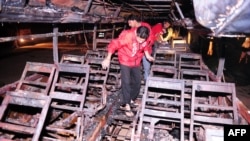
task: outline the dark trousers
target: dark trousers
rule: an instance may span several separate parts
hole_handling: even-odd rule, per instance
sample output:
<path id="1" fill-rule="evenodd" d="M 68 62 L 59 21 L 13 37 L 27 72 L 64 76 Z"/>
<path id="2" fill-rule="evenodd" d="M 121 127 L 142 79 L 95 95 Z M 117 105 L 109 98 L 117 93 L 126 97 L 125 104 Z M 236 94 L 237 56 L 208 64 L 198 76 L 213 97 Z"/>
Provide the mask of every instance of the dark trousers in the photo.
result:
<path id="1" fill-rule="evenodd" d="M 130 67 L 122 65 L 120 65 L 121 67 L 121 82 L 122 88 L 121 86 L 122 92 L 122 104 L 130 104 L 131 100 L 135 100 L 139 94 L 141 86 L 141 68 L 140 66 L 136 67 Z"/>

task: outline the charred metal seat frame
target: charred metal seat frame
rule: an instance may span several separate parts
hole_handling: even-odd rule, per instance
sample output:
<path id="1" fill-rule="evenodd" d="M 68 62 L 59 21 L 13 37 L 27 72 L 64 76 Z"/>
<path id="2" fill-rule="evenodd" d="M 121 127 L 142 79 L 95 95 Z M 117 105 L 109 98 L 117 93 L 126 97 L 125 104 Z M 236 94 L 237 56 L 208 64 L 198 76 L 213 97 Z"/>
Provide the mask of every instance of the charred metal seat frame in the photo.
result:
<path id="1" fill-rule="evenodd" d="M 97 50 L 87 50 L 86 54 L 85 55 L 85 61 L 86 59 L 97 58 L 103 58 L 104 59 L 107 55 L 107 51 L 103 50 L 99 50 L 101 49 Z"/>
<path id="2" fill-rule="evenodd" d="M 209 76 L 208 71 L 204 70 L 196 70 L 186 69 L 182 69 L 180 70 L 179 71 L 179 79 L 192 80 L 200 80 L 209 81 Z"/>
<path id="3" fill-rule="evenodd" d="M 83 122 L 84 115 L 81 113 L 83 109 L 85 101 L 86 93 L 88 84 L 89 76 L 89 71 L 90 69 L 88 65 L 77 64 L 73 64 L 59 63 L 58 66 L 51 89 L 50 93 L 50 97 L 52 98 L 50 105 L 50 111 L 57 110 L 59 114 L 54 117 L 49 117 L 52 119 L 46 119 L 49 121 L 54 121 L 47 125 L 46 128 L 47 134 L 51 134 L 54 132 L 60 131 L 66 134 L 71 135 L 78 140 L 82 138 Z M 68 116 L 60 119 L 58 117 L 63 114 Z M 44 135 L 43 139 L 52 139 L 49 137 Z"/>
<path id="4" fill-rule="evenodd" d="M 188 46 L 188 45 L 185 39 L 181 38 L 175 38 L 173 39 L 172 40 L 172 48 L 177 51 L 186 51 Z"/>
<path id="5" fill-rule="evenodd" d="M 193 81 L 192 84 L 193 85 L 192 92 L 191 112 L 190 129 L 190 133 L 189 135 L 190 141 L 192 140 L 194 132 L 194 128 L 195 124 L 200 123 L 214 123 L 222 125 L 227 124 L 237 124 L 238 122 L 238 117 L 236 101 L 236 92 L 234 83 L 225 83 L 215 82 L 197 81 Z"/>
<path id="6" fill-rule="evenodd" d="M 170 78 L 177 79 L 177 70 L 176 68 L 172 66 L 157 65 L 153 65 L 151 66 L 150 75 L 152 77 L 157 77 Z"/>
<path id="7" fill-rule="evenodd" d="M 84 64 L 85 62 L 85 56 L 76 55 L 68 54 L 63 54 L 61 58 L 60 63 L 71 64 Z M 75 81 L 77 81 L 77 79 L 81 78 L 77 76 L 75 77 Z M 72 77 L 74 76 L 71 76 L 71 79 L 73 79 Z M 63 79 L 62 77 L 61 79 Z M 67 77 L 66 79 L 68 79 Z"/>
<path id="8" fill-rule="evenodd" d="M 202 63 L 201 65 L 202 59 L 201 55 L 194 53 L 180 53 L 179 56 L 179 67 L 178 65 L 179 70 L 184 69 L 196 69 L 201 70 L 202 68 Z"/>
<path id="9" fill-rule="evenodd" d="M 85 108 L 85 110 L 91 113 L 90 116 L 96 114 L 97 112 L 105 107 L 107 102 L 107 95 L 106 84 L 108 76 L 109 68 L 109 67 L 106 69 L 102 69 L 102 64 L 103 58 L 91 58 L 87 59 L 86 60 L 86 64 L 90 66 L 89 79 L 88 89 L 87 93 L 86 102 L 93 103 L 91 104 L 92 106 L 90 107 L 96 107 L 94 108 L 90 108 L 89 106 L 85 105 L 85 106 L 89 108 Z M 97 104 L 96 105 L 96 106 L 93 105 Z"/>
<path id="10" fill-rule="evenodd" d="M 25 66 L 24 70 L 17 86 L 15 92 L 24 93 L 22 92 L 36 94 L 41 95 L 39 94 L 48 95 L 50 87 L 52 83 L 53 77 L 56 69 L 54 64 L 41 63 L 31 62 L 27 62 Z M 29 77 L 33 77 L 35 79 L 25 79 Z"/>
<path id="11" fill-rule="evenodd" d="M 205 81 L 209 81 L 209 76 L 208 71 L 204 70 L 200 70 L 186 69 L 181 69 L 180 71 L 179 69 L 179 74 L 178 78 L 185 81 L 185 93 L 187 93 L 191 94 L 192 90 L 192 88 L 190 90 L 190 87 L 192 87 L 192 82 L 194 80 Z"/>
<path id="12" fill-rule="evenodd" d="M 112 55 L 112 58 L 110 64 L 109 70 L 107 70 L 108 72 L 108 77 L 105 83 L 106 83 L 106 89 L 112 91 L 116 91 L 121 87 L 120 76 L 120 66 L 117 55 L 117 51 L 116 53 Z M 102 59 L 103 60 L 107 55 L 107 50 L 102 49 L 98 49 L 96 50 L 87 50 L 86 54 L 85 55 L 85 60 L 89 60 L 97 58 L 98 60 Z M 101 64 L 100 62 L 99 60 L 99 64 Z M 85 63 L 87 63 L 86 61 Z"/>
<path id="13" fill-rule="evenodd" d="M 192 81 L 196 80 L 203 81 L 209 81 L 209 75 L 207 71 L 205 70 L 186 69 L 183 69 L 179 70 L 179 78 L 180 80 L 184 80 L 185 84 L 185 91 L 184 89 L 185 95 L 185 118 L 187 115 L 188 119 L 190 118 L 191 102 L 192 85 Z"/>
<path id="14" fill-rule="evenodd" d="M 0 123 L 0 127 L 7 130 L 16 132 L 18 133 L 32 136 L 32 141 L 36 141 L 39 140 L 41 132 L 43 128 L 45 120 L 48 110 L 51 99 L 48 95 L 55 71 L 55 65 L 45 63 L 27 62 L 25 66 L 24 70 L 16 88 L 16 90 L 12 91 L 8 91 L 2 103 L 0 113 L 1 122 Z M 18 114 L 18 113 L 26 116 L 26 120 L 21 120 L 19 116 L 15 118 L 14 114 Z M 25 113 L 25 109 L 33 110 L 31 114 Z M 18 110 L 12 107 L 18 106 Z M 13 113 L 13 115 L 10 114 Z"/>
<path id="15" fill-rule="evenodd" d="M 158 48 L 154 54 L 155 62 L 154 60 L 153 64 L 158 65 L 163 65 L 172 66 L 176 67 L 177 63 L 176 64 L 177 60 L 176 50 L 175 52 L 175 50 L 166 48 L 167 49 L 162 48 Z"/>
<path id="16" fill-rule="evenodd" d="M 108 134 L 103 138 L 106 140 L 112 140 L 127 141 L 131 141 L 131 134 L 133 133 L 131 133 L 133 129 L 131 127 L 131 121 L 126 121 L 124 117 L 124 120 L 120 118 L 121 119 L 114 119 L 113 123 L 111 124 L 114 124 L 109 127 L 109 134 Z"/>
<path id="17" fill-rule="evenodd" d="M 85 56 L 76 55 L 68 54 L 63 54 L 61 58 L 60 63 L 67 63 L 80 64 L 84 64 L 84 62 Z"/>
<path id="18" fill-rule="evenodd" d="M 0 119 L 1 119 L 0 123 L 0 127 L 2 130 L 6 130 L 17 133 L 22 134 L 26 136 L 31 136 L 32 140 L 32 141 L 36 141 L 39 140 L 43 127 L 47 114 L 49 106 L 49 104 L 51 100 L 52 99 L 47 96 L 41 95 L 39 97 L 30 95 L 28 96 L 20 95 L 7 92 L 7 94 L 4 99 L 1 106 L 0 107 Z M 14 109 L 12 105 L 16 106 L 19 108 L 25 108 L 20 112 L 24 112 L 22 117 L 17 117 L 13 116 L 16 115 L 20 114 L 19 112 Z M 24 111 L 27 109 L 32 110 L 33 115 L 31 114 L 26 114 Z M 23 118 L 25 119 L 20 119 Z"/>
<path id="19" fill-rule="evenodd" d="M 112 59 L 111 59 L 109 71 L 108 76 L 107 83 L 106 87 L 107 85 L 107 89 L 109 89 L 111 91 L 118 91 L 121 87 L 121 79 L 120 66 L 118 58 L 117 51 L 116 53 L 112 55 Z"/>
<path id="20" fill-rule="evenodd" d="M 177 123 L 177 125 L 180 130 L 180 141 L 184 141 L 184 85 L 184 81 L 176 79 L 163 78 L 153 77 L 148 77 L 147 84 L 146 82 L 145 92 L 143 96 L 142 103 L 138 126 L 136 133 L 136 135 L 133 140 L 139 140 L 145 138 L 152 140 L 154 139 L 154 133 L 157 129 L 167 130 L 171 129 L 171 125 Z M 143 126 L 145 129 L 145 126 L 148 126 L 149 134 L 144 136 L 143 135 Z M 164 122 L 162 125 L 159 123 Z M 165 125 L 164 123 L 170 123 Z M 148 123 L 148 125 L 145 124 Z"/>
<path id="21" fill-rule="evenodd" d="M 97 44 L 99 43 L 103 43 L 108 44 L 113 38 L 115 29 L 115 25 L 114 24 L 112 29 L 101 29 L 103 30 L 99 29 L 98 32 L 102 32 L 104 33 L 102 34 L 111 32 L 112 33 L 112 37 L 108 39 L 102 38 L 98 38 L 97 31 L 97 26 L 94 27 L 94 30 L 93 37 L 94 35 L 93 40 L 93 48 L 94 50 L 98 49 L 97 46 L 98 48 Z"/>

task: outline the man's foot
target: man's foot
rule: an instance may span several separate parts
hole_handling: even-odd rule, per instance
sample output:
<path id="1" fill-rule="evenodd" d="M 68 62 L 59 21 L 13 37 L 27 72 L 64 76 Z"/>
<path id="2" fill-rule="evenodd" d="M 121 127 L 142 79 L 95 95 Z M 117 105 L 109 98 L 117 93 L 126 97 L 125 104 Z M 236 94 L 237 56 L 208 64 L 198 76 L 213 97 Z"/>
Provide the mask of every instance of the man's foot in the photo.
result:
<path id="1" fill-rule="evenodd" d="M 141 85 L 145 85 L 146 81 L 145 80 L 141 80 Z"/>
<path id="2" fill-rule="evenodd" d="M 126 116 L 131 117 L 135 116 L 134 115 L 134 113 L 133 113 L 129 104 L 125 104 L 124 106 L 120 106 L 120 109 L 125 111 Z"/>
<path id="3" fill-rule="evenodd" d="M 134 115 L 135 114 L 131 111 L 125 111 L 125 115 L 128 117 L 133 117 Z"/>
<path id="4" fill-rule="evenodd" d="M 121 104 L 120 109 L 126 111 L 131 111 L 131 108 L 129 104 L 125 104 L 123 105 L 122 106 Z"/>
<path id="5" fill-rule="evenodd" d="M 133 101 L 135 100 L 131 100 L 131 102 L 129 102 L 133 105 L 138 106 L 140 105 L 138 100 Z"/>

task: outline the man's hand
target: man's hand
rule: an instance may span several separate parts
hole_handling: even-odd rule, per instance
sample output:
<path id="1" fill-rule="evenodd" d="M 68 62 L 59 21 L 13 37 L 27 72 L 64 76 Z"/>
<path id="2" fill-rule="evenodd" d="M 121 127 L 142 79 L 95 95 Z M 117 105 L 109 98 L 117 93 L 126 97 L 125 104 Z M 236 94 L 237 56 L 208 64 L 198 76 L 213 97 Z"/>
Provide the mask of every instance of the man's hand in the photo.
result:
<path id="1" fill-rule="evenodd" d="M 144 52 L 147 59 L 151 62 L 153 62 L 155 59 L 147 52 L 149 51 L 146 51 Z"/>
<path id="2" fill-rule="evenodd" d="M 149 55 L 150 56 L 146 56 L 147 59 L 151 62 L 153 62 L 155 59 L 153 57 Z"/>
<path id="3" fill-rule="evenodd" d="M 102 63 L 102 67 L 103 69 L 107 69 L 109 67 L 110 63 L 110 59 L 109 58 L 105 58 Z"/>
<path id="4" fill-rule="evenodd" d="M 148 61 L 153 62 L 155 60 L 154 57 L 151 56 L 148 52 L 149 51 L 146 51 L 144 52 L 146 57 L 148 60 Z"/>

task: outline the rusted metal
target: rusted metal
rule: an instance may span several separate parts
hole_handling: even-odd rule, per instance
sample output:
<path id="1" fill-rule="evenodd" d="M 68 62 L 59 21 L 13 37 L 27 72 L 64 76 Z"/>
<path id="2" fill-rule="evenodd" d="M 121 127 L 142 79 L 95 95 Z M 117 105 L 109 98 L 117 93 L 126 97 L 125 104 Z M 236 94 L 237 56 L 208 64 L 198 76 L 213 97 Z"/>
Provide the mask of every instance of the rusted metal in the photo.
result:
<path id="1" fill-rule="evenodd" d="M 177 79 L 178 73 L 177 74 L 177 70 L 176 68 L 172 66 L 158 65 L 152 65 L 151 68 L 150 72 L 150 76 L 157 77 L 161 77 L 170 78 Z"/>
<path id="2" fill-rule="evenodd" d="M 63 54 L 61 58 L 60 63 L 67 63 L 80 64 L 84 64 L 85 58 L 85 56 L 81 55 L 83 56 L 77 55 L 67 54 Z"/>
<path id="3" fill-rule="evenodd" d="M 21 77 L 18 84 L 16 88 L 16 90 L 22 90 L 27 91 L 27 90 L 34 93 L 40 93 L 46 95 L 48 95 L 50 86 L 54 75 L 55 70 L 55 66 L 56 65 L 43 63 L 27 62 Z M 35 80 L 27 80 L 26 78 L 32 75 L 33 74 L 40 74 L 45 76 L 39 78 Z"/>
<path id="4" fill-rule="evenodd" d="M 232 83 L 207 82 L 205 81 L 193 81 L 192 84 L 193 87 L 192 90 L 191 116 L 190 125 L 189 140 L 192 140 L 195 123 L 196 122 L 216 123 L 219 124 L 239 124 L 237 112 L 236 98 L 235 85 Z M 228 97 L 226 98 L 230 97 L 230 104 L 227 104 L 227 106 L 224 102 L 223 104 L 219 103 L 218 98 L 219 97 L 224 97 L 222 98 Z M 207 99 L 205 103 L 203 103 L 199 102 L 196 98 L 201 97 L 205 97 L 203 96 L 207 97 Z M 216 114 L 216 116 L 208 115 L 202 115 L 198 113 L 197 114 L 197 110 L 199 112 Z"/>
<path id="5" fill-rule="evenodd" d="M 188 45 L 186 39 L 180 38 L 174 38 L 172 41 L 172 48 L 175 49 L 175 50 L 181 52 L 179 51 L 184 52 L 188 49 Z"/>
<path id="6" fill-rule="evenodd" d="M 245 119 L 246 119 L 247 123 L 250 124 L 250 113 L 249 115 L 250 112 L 248 108 L 237 98 L 237 108 L 239 112 L 240 114 L 241 112 L 241 116 Z"/>
<path id="7" fill-rule="evenodd" d="M 200 54 L 194 53 L 181 53 L 179 56 L 179 70 L 184 69 L 196 69 L 201 70 L 201 68 L 202 58 Z"/>
<path id="8" fill-rule="evenodd" d="M 166 48 L 162 47 L 156 50 L 154 55 L 155 61 L 154 60 L 153 64 L 158 65 L 163 65 L 172 66 L 176 67 L 177 63 L 177 57 L 176 50 L 170 48 Z"/>
<path id="9" fill-rule="evenodd" d="M 52 102 L 50 106 L 50 111 L 54 111 L 56 109 L 60 109 L 59 113 L 51 120 L 48 115 L 47 119 L 52 122 L 47 126 L 54 127 L 47 131 L 48 136 L 51 132 L 60 131 L 56 137 L 64 138 L 64 134 L 69 135 L 75 139 L 78 140 L 81 138 L 82 134 L 80 131 L 83 126 L 81 123 L 84 114 L 79 113 L 83 108 L 85 101 L 86 94 L 89 76 L 89 66 L 81 64 L 71 63 L 59 63 L 56 71 L 55 76 L 49 96 L 52 98 Z M 43 137 L 49 137 L 44 135 Z"/>
<path id="10" fill-rule="evenodd" d="M 103 68 L 102 70 L 102 65 L 101 65 L 103 58 L 87 58 L 86 61 L 86 65 L 87 63 L 90 67 L 90 70 L 89 75 L 90 75 L 89 79 L 88 90 L 87 102 L 86 103 L 90 102 L 93 106 L 96 101 L 96 106 L 92 107 L 95 109 L 92 109 L 94 114 L 101 110 L 106 106 L 107 98 L 106 82 L 108 77 L 109 68 L 104 70 Z M 90 110 L 92 106 L 89 106 L 86 105 L 88 110 Z"/>
<path id="11" fill-rule="evenodd" d="M 182 80 L 154 77 L 148 77 L 145 90 L 142 101 L 142 107 L 139 120 L 138 127 L 136 133 L 139 138 L 134 140 L 147 140 L 147 139 L 151 140 L 156 139 L 155 134 L 159 129 L 168 131 L 174 128 L 173 124 L 177 124 L 176 125 L 180 132 L 180 140 L 183 141 L 184 139 L 184 81 Z M 148 130 L 148 134 L 145 134 L 145 130 Z M 165 124 L 160 122 L 161 121 L 165 121 Z M 165 137 L 160 137 L 159 139 Z"/>
<path id="12" fill-rule="evenodd" d="M 99 136 L 102 128 L 106 125 L 107 117 L 107 115 L 104 115 L 99 121 L 99 123 L 94 130 L 91 135 L 87 140 L 92 141 L 96 141 L 96 140 Z"/>
<path id="13" fill-rule="evenodd" d="M 117 53 L 116 53 L 114 54 L 113 54 L 110 65 L 108 76 L 106 87 L 111 91 L 116 91 L 120 89 L 121 87 L 121 80 L 120 65 L 118 59 Z"/>
<path id="14" fill-rule="evenodd" d="M 207 71 L 205 70 L 198 70 L 186 69 L 182 69 L 180 70 L 179 71 L 179 79 L 192 80 L 208 81 L 209 81 L 209 76 Z"/>
<path id="15" fill-rule="evenodd" d="M 23 134 L 26 136 L 30 136 L 32 139 L 32 141 L 35 141 L 39 139 L 41 134 L 42 130 L 44 124 L 48 109 L 48 106 L 50 102 L 50 98 L 48 97 L 42 97 L 42 99 L 38 99 L 30 98 L 25 96 L 21 96 L 13 95 L 12 93 L 8 93 L 10 94 L 7 94 L 1 106 L 1 116 L 0 114 L 1 122 L 0 121 L 1 125 L 0 124 L 1 129 L 14 132 Z M 33 116 L 32 113 L 25 113 L 19 115 L 23 115 L 15 118 L 14 114 L 7 115 L 7 117 L 4 116 L 4 113 L 10 113 L 15 111 L 16 110 L 11 108 L 12 106 L 10 105 L 16 105 L 20 107 L 30 107 L 30 109 L 33 109 L 33 114 L 36 113 Z M 20 118 L 24 115 L 23 119 Z M 42 110 L 36 110 L 38 109 L 36 108 L 40 109 Z M 36 104 L 31 104 L 34 103 Z"/>

